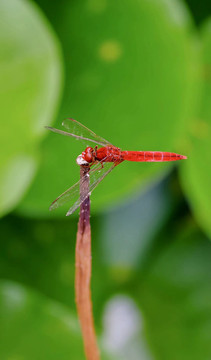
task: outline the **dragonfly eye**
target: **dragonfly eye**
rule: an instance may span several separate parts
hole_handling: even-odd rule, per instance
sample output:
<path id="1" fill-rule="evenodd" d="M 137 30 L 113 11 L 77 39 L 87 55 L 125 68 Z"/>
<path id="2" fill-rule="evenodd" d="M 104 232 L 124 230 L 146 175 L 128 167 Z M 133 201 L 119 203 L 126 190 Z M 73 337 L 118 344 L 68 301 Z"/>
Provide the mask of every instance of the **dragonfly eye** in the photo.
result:
<path id="1" fill-rule="evenodd" d="M 87 147 L 83 153 L 82 151 L 82 155 L 85 160 L 90 163 L 94 161 L 95 159 L 94 153 L 94 149 L 91 147 Z"/>

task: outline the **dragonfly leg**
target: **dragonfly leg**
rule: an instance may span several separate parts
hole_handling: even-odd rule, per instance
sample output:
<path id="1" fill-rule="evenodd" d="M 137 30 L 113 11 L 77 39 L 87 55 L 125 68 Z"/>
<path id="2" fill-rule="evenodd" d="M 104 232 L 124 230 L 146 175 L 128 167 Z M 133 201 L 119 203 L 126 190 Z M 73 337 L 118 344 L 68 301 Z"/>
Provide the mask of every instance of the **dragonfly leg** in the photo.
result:
<path id="1" fill-rule="evenodd" d="M 114 166 L 116 166 L 120 164 L 120 163 L 124 161 L 125 160 L 119 160 L 114 162 Z M 99 170 L 103 169 L 104 167 L 103 160 L 101 163 L 100 161 L 101 167 Z"/>
<path id="2" fill-rule="evenodd" d="M 98 147 L 97 144 L 94 148 L 95 153 L 95 157 L 97 157 L 97 151 Z"/>
<path id="3" fill-rule="evenodd" d="M 114 162 L 114 166 L 116 166 L 123 162 L 125 160 L 123 159 L 119 160 L 118 160 Z"/>
<path id="4" fill-rule="evenodd" d="M 104 168 L 103 162 L 101 162 L 101 168 L 100 169 Z"/>

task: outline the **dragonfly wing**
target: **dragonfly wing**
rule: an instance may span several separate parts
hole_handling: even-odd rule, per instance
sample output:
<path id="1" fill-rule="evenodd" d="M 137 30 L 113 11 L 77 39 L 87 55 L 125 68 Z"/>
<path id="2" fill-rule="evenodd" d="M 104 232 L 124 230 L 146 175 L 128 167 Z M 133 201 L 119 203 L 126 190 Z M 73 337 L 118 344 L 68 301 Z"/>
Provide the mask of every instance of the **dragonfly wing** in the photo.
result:
<path id="1" fill-rule="evenodd" d="M 78 200 L 76 199 L 80 199 L 80 180 L 68 189 L 57 198 L 53 201 L 49 208 L 50 211 L 55 209 L 63 205 L 68 202 L 72 202 L 73 204 Z"/>
<path id="2" fill-rule="evenodd" d="M 53 132 L 63 135 L 67 136 L 74 137 L 78 138 L 76 135 L 68 133 L 68 132 L 54 128 L 49 126 L 45 126 L 45 128 Z"/>
<path id="3" fill-rule="evenodd" d="M 63 205 L 68 202 L 70 202 L 75 209 L 74 212 L 80 205 L 81 201 L 80 188 L 83 183 L 86 182 L 88 177 L 90 177 L 90 173 L 91 174 L 98 170 L 101 165 L 102 164 L 98 163 L 97 164 L 93 166 L 89 173 L 88 173 L 81 179 L 77 182 L 71 187 L 64 192 L 52 202 L 49 209 L 50 211 L 55 209 Z M 78 204 L 77 206 L 74 204 Z M 81 200 L 84 201 L 84 200 L 85 199 Z"/>
<path id="4" fill-rule="evenodd" d="M 94 189 L 103 179 L 113 168 L 115 166 L 114 163 L 105 163 L 102 168 L 102 164 L 99 162 L 91 168 L 90 172 L 63 193 L 56 199 L 53 202 L 50 206 L 49 211 L 53 210 L 63 205 L 68 202 L 72 205 L 68 211 L 67 216 L 73 213 L 81 204 L 91 193 Z M 82 186 L 84 181 L 85 183 L 88 179 L 89 176 L 89 189 L 86 193 L 82 194 L 80 194 L 80 190 L 81 184 Z"/>
<path id="5" fill-rule="evenodd" d="M 66 215 L 67 216 L 71 215 L 83 202 L 87 197 L 91 195 L 92 192 L 97 186 L 113 169 L 116 165 L 115 163 L 104 163 L 103 166 L 100 162 L 94 166 L 90 171 L 89 173 L 84 176 L 80 181 L 79 179 L 79 189 L 81 185 L 81 181 L 87 181 L 87 176 L 89 176 L 89 187 L 88 191 L 80 195 L 79 197 L 73 205 L 68 211 Z"/>
<path id="6" fill-rule="evenodd" d="M 103 139 L 102 138 L 95 136 L 99 139 L 98 140 L 93 138 L 93 139 L 72 133 L 68 132 L 58 129 L 49 126 L 45 126 L 45 128 L 53 132 L 63 135 L 76 138 L 78 140 L 86 141 L 96 143 L 94 144 L 98 144 L 102 146 L 106 146 L 108 145 L 113 146 L 109 142 L 105 142 L 107 141 Z M 101 139 L 101 142 L 100 140 Z"/>
<path id="7" fill-rule="evenodd" d="M 73 119 L 69 118 L 70 119 L 65 119 L 62 124 L 68 131 L 69 135 L 74 137 L 78 139 L 89 141 L 93 142 L 102 146 L 105 146 L 112 145 L 112 144 L 103 138 L 97 135 L 92 131 L 83 125 L 79 122 Z"/>

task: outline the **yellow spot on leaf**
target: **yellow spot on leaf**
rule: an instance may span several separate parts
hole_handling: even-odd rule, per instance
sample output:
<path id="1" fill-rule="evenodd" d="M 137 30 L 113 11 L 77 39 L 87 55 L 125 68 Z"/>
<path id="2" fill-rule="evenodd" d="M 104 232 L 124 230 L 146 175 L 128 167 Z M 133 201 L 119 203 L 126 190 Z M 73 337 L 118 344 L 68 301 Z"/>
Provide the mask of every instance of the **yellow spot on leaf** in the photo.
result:
<path id="1" fill-rule="evenodd" d="M 107 62 L 114 62 L 118 60 L 121 57 L 122 53 L 122 48 L 119 42 L 118 42 L 114 40 L 110 40 L 102 43 L 99 49 L 99 57 L 103 60 Z"/>

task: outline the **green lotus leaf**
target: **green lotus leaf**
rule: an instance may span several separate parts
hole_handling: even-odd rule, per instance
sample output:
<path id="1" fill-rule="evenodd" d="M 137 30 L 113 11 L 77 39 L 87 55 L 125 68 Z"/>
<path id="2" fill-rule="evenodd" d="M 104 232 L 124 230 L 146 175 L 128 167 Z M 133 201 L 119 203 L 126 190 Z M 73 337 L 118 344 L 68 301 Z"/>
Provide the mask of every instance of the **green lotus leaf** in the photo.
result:
<path id="1" fill-rule="evenodd" d="M 189 202 L 197 220 L 209 237 L 211 237 L 211 224 L 210 220 L 211 216 L 211 166 L 210 158 L 211 150 L 211 99 L 211 19 L 209 19 L 201 26 L 202 55 L 203 61 L 203 71 L 201 79 L 202 85 L 202 93 L 201 104 L 198 116 L 192 124 L 190 130 L 190 146 L 189 157 L 185 167 L 181 167 L 181 177 L 183 186 Z"/>
<path id="2" fill-rule="evenodd" d="M 0 89 L 0 124 L 1 128 L 0 137 L 1 148 L 0 155 L 0 215 L 4 214 L 14 208 L 26 191 L 35 173 L 37 166 L 38 156 L 37 147 L 45 133 L 43 125 L 47 122 L 52 122 L 57 107 L 61 84 L 61 67 L 60 52 L 57 40 L 49 24 L 38 8 L 31 2 L 20 0 L 1 0 L 0 5 L 0 76 L 1 80 Z"/>

